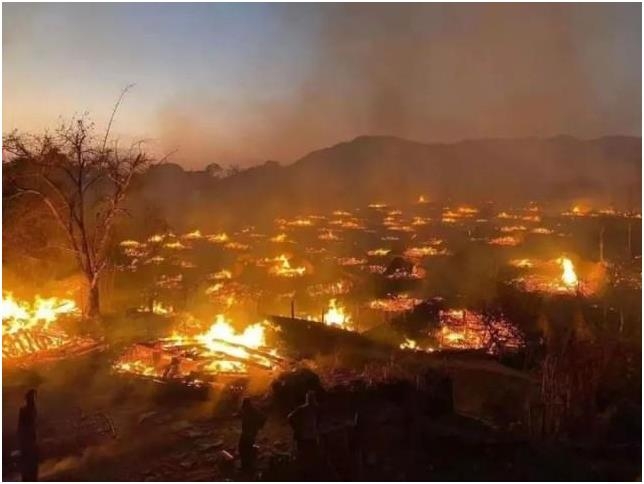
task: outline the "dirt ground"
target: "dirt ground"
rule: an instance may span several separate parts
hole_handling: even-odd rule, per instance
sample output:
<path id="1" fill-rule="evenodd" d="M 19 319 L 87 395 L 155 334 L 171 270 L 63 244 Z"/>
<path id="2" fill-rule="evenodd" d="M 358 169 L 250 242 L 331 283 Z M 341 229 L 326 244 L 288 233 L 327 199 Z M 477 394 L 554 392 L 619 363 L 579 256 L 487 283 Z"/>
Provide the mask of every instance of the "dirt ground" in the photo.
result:
<path id="1" fill-rule="evenodd" d="M 109 355 L 103 354 L 25 372 L 5 372 L 3 383 L 3 475 L 6 481 L 20 479 L 12 465 L 11 450 L 15 448 L 16 417 L 24 390 L 30 386 L 39 387 L 38 405 L 43 454 L 40 469 L 42 480 L 109 481 L 293 480 L 311 478 L 323 480 L 632 480 L 641 475 L 640 448 L 600 449 L 530 442 L 507 431 L 499 431 L 479 420 L 453 414 L 438 418 L 420 417 L 410 428 L 397 404 L 385 400 L 371 402 L 372 420 L 359 453 L 350 443 L 351 428 L 346 415 L 330 415 L 323 426 L 323 455 L 317 468 L 304 475 L 292 458 L 291 431 L 283 414 L 272 410 L 266 425 L 259 435 L 257 472 L 251 475 L 240 472 L 236 449 L 241 424 L 234 415 L 238 402 L 215 393 L 208 395 L 183 390 L 176 392 L 157 384 L 128 379 L 110 373 L 105 362 Z M 115 430 L 114 434 L 81 439 L 75 437 L 74 419 L 98 413 L 107 416 Z M 455 393 L 456 400 L 468 401 L 464 388 L 477 384 L 476 395 L 483 384 L 468 368 L 460 372 Z M 470 410 L 485 407 L 480 401 L 470 399 Z"/>

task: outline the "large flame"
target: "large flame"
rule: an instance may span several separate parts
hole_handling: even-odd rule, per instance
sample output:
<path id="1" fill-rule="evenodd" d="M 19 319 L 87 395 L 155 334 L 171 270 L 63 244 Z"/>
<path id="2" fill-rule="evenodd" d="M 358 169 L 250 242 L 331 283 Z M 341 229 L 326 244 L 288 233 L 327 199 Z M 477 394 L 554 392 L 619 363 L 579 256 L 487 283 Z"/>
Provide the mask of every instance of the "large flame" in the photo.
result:
<path id="1" fill-rule="evenodd" d="M 2 334 L 13 334 L 19 331 L 31 329 L 40 326 L 46 327 L 56 320 L 60 315 L 73 313 L 77 313 L 78 309 L 75 302 L 69 299 L 63 299 L 54 297 L 50 298 L 42 298 L 37 295 L 32 305 L 25 301 L 17 301 L 11 293 L 5 293 L 0 303 L 0 309 L 3 323 Z"/>
<path id="2" fill-rule="evenodd" d="M 327 310 L 323 316 L 323 322 L 328 325 L 333 326 L 337 326 L 343 328 L 348 329 L 351 318 L 345 311 L 343 307 L 339 306 L 335 298 L 329 301 L 329 306 Z"/>
<path id="3" fill-rule="evenodd" d="M 574 265 L 570 259 L 565 257 L 562 257 L 558 260 L 562 268 L 562 274 L 561 278 L 563 283 L 568 287 L 575 287 L 578 283 L 578 279 L 574 269 Z"/>
<path id="4" fill-rule="evenodd" d="M 250 365 L 266 369 L 274 368 L 279 360 L 276 350 L 268 348 L 265 335 L 266 323 L 258 323 L 248 326 L 241 332 L 235 330 L 230 321 L 222 314 L 217 314 L 214 322 L 205 332 L 194 334 L 183 332 L 175 332 L 170 337 L 157 341 L 152 344 L 136 345 L 125 353 L 114 365 L 116 371 L 165 380 L 172 379 L 179 379 L 189 384 L 203 383 L 204 378 L 224 373 L 241 375 L 247 373 Z"/>
<path id="5" fill-rule="evenodd" d="M 79 309 L 73 300 L 54 297 L 44 298 L 37 296 L 32 303 L 15 299 L 11 293 L 4 293 L 0 304 L 0 311 L 2 315 L 2 353 L 3 361 L 10 362 L 20 365 L 31 362 L 47 359 L 58 358 L 80 353 L 97 347 L 97 342 L 91 339 L 79 336 L 71 336 L 61 329 L 56 323 L 62 315 L 74 315 L 79 313 Z"/>

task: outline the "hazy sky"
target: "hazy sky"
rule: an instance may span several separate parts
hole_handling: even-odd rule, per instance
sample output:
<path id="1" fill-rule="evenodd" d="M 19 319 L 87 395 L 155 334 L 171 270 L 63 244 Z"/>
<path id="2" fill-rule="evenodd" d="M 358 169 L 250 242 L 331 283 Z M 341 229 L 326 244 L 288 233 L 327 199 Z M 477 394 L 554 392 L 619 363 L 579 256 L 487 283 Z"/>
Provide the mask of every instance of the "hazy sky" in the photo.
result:
<path id="1" fill-rule="evenodd" d="M 120 137 L 149 137 L 158 150 L 179 150 L 173 160 L 199 168 L 210 162 L 249 164 L 273 158 L 288 163 L 312 150 L 363 134 L 393 134 L 423 141 L 450 141 L 466 138 L 570 134 L 582 137 L 641 133 L 641 4 L 344 4 L 22 4 L 3 4 L 3 129 L 39 130 L 55 125 L 59 118 L 87 111 L 103 126 L 123 85 L 137 83 L 120 111 L 115 128 Z"/>

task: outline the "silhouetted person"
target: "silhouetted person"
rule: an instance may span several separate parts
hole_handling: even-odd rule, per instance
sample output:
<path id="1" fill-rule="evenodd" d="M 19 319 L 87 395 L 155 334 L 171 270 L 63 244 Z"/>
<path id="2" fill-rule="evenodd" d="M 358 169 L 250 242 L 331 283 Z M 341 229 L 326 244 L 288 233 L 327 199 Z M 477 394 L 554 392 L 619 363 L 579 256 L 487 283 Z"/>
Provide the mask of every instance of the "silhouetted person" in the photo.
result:
<path id="1" fill-rule="evenodd" d="M 255 446 L 255 442 L 259 431 L 264 425 L 266 421 L 266 416 L 254 406 L 249 398 L 244 398 L 242 402 L 240 413 L 242 428 L 238 446 L 242 469 L 246 471 L 254 469 L 256 455 Z"/>
<path id="2" fill-rule="evenodd" d="M 319 456 L 318 408 L 315 392 L 309 391 L 306 395 L 306 399 L 305 403 L 299 406 L 288 415 L 288 420 L 293 430 L 296 447 L 296 454 L 301 470 L 307 476 L 313 479 Z"/>
<path id="3" fill-rule="evenodd" d="M 172 357 L 170 364 L 165 368 L 163 374 L 163 378 L 174 378 L 180 375 L 180 359 L 177 357 Z"/>
<path id="4" fill-rule="evenodd" d="M 354 415 L 353 428 L 351 429 L 349 445 L 354 464 L 354 480 L 362 480 L 363 474 L 364 458 L 365 448 L 364 448 L 367 438 L 367 432 L 368 428 L 365 416 L 363 411 L 357 411 Z"/>
<path id="5" fill-rule="evenodd" d="M 36 389 L 30 389 L 25 395 L 25 405 L 20 408 L 18 422 L 18 433 L 20 452 L 20 468 L 22 481 L 38 481 L 38 454 L 36 424 L 37 415 L 35 402 L 36 394 Z"/>

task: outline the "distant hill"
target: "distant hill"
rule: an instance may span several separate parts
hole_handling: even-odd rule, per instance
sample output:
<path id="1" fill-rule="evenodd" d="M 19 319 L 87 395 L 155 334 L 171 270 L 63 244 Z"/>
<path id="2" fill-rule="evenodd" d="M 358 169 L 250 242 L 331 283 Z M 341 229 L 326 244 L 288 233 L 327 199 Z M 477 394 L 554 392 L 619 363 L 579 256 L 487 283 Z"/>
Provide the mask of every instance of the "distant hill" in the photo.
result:
<path id="1" fill-rule="evenodd" d="M 566 205 L 577 199 L 589 199 L 621 207 L 641 205 L 641 137 L 614 136 L 585 140 L 570 137 L 468 140 L 450 144 L 440 143 L 427 144 L 389 136 L 363 136 L 315 151 L 287 166 L 271 162 L 244 170 L 222 179 L 215 178 L 203 171 L 185 171 L 176 164 L 155 165 L 139 179 L 131 200 L 134 205 L 144 202 L 174 223 L 203 226 L 234 222 L 241 218 L 249 221 L 300 212 L 359 206 L 371 202 L 410 203 L 422 193 L 430 199 L 442 202 L 474 203 L 491 200 L 501 203 L 523 203 L 530 200 Z"/>

